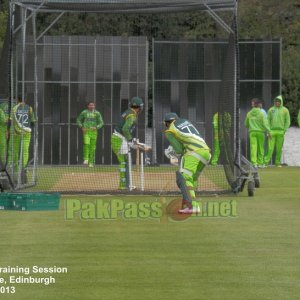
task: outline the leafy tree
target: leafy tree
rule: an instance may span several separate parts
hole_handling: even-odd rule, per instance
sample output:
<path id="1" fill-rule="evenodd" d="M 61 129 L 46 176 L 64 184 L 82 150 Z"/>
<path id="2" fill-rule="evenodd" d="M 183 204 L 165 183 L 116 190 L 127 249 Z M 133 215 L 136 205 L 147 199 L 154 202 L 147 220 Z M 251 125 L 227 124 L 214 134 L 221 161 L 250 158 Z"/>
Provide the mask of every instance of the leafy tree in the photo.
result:
<path id="1" fill-rule="evenodd" d="M 3 11 L 0 11 L 0 52 L 1 54 L 2 45 L 3 47 L 3 42 L 5 37 L 7 24 L 7 12 Z"/>
<path id="2" fill-rule="evenodd" d="M 254 0 L 240 0 L 240 27 L 240 38 L 261 39 L 266 39 L 282 38 L 283 43 L 282 62 L 283 73 L 282 74 L 282 93 L 286 100 L 286 105 L 289 109 L 292 116 L 292 121 L 295 126 L 296 122 L 296 115 L 300 107 L 300 87 L 299 89 L 300 78 L 300 4 L 296 4 L 296 1 L 292 0 L 279 1 L 275 0 L 266 0 L 262 1 Z"/>
<path id="3" fill-rule="evenodd" d="M 68 15 L 68 18 L 63 17 L 48 33 L 54 35 L 59 34 L 80 35 L 119 35 L 123 36 L 138 35 L 144 35 L 150 39 L 168 39 L 183 38 L 196 40 L 205 38 L 209 39 L 223 37 L 224 33 L 206 13 L 192 12 L 187 13 L 161 14 L 138 15 L 132 14 L 105 14 L 101 15 L 95 14 L 85 14 L 79 13 Z M 290 110 L 294 123 L 300 104 L 300 28 L 300 5 L 298 0 L 286 0 L 282 1 L 274 0 L 239 0 L 239 28 L 240 38 L 245 39 L 267 39 L 282 38 L 283 42 L 283 51 L 282 55 L 283 63 L 283 72 L 282 74 L 283 88 L 282 92 L 287 101 L 287 106 Z M 0 0 L 0 50 L 5 34 L 8 5 L 8 0 Z M 48 14 L 40 14 L 38 17 L 38 27 L 40 32 L 50 24 L 50 22 L 58 15 Z M 229 15 L 219 12 L 225 19 Z"/>

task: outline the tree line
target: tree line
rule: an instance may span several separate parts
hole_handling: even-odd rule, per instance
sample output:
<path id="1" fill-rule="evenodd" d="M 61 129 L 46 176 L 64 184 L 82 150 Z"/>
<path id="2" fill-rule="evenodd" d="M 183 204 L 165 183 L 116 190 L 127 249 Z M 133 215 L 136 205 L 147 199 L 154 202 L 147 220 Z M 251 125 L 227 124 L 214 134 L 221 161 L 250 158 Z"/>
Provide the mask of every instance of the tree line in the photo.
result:
<path id="1" fill-rule="evenodd" d="M 172 39 L 181 38 L 194 40 L 224 38 L 226 34 L 207 13 L 201 12 L 188 12 L 189 13 L 136 15 L 134 14 L 106 14 L 102 15 L 96 14 L 73 14 L 63 18 L 50 30 L 48 34 L 89 35 L 118 35 L 122 36 L 141 35 L 147 36 L 151 40 L 152 38 L 159 39 Z M 282 93 L 286 101 L 286 105 L 290 110 L 293 124 L 295 124 L 297 114 L 300 106 L 300 3 L 296 0 L 287 0 L 283 1 L 273 0 L 239 0 L 239 38 L 244 39 L 273 39 L 282 38 L 283 45 L 282 54 L 282 65 L 283 69 L 282 76 Z M 6 30 L 6 25 L 8 14 L 8 0 L 0 0 L 0 49 L 2 45 Z M 40 14 L 37 21 L 38 27 L 41 30 L 58 15 Z M 229 14 L 224 12 L 220 12 L 221 16 L 229 22 L 230 18 Z"/>

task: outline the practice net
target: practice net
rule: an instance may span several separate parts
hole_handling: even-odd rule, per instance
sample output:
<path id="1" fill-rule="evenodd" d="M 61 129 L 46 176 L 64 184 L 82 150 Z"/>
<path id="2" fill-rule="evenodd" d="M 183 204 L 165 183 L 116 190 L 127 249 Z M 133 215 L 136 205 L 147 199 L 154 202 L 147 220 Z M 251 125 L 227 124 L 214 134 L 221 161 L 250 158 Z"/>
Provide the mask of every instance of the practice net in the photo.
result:
<path id="1" fill-rule="evenodd" d="M 103 11 L 99 10 L 100 14 L 82 12 L 82 5 L 48 2 L 45 12 L 33 14 L 32 10 L 39 8 L 38 1 L 28 1 L 30 9 L 26 9 L 16 1 L 12 6 L 6 41 L 2 51 L 1 70 L 6 70 L 6 75 L 3 79 L 0 92 L 2 105 L 9 120 L 5 126 L 7 134 L 1 145 L 1 180 L 2 188 L 21 191 L 40 191 L 68 193 L 118 193 L 179 194 L 175 173 L 179 166 L 171 166 L 163 153 L 168 144 L 163 134 L 163 114 L 172 111 L 189 120 L 195 125 L 212 150 L 214 163 L 206 167 L 199 178 L 198 193 L 224 193 L 232 190 L 236 179 L 234 160 L 239 150 L 236 142 L 238 138 L 237 121 L 237 39 L 235 11 L 231 10 L 228 16 L 232 25 L 226 39 L 214 41 L 184 40 L 182 35 L 165 36 L 174 40 L 161 40 L 163 29 L 158 33 L 156 27 L 157 16 L 150 14 L 145 15 L 141 5 L 132 10 L 136 14 L 122 20 L 123 27 L 113 20 L 114 27 L 107 26 L 99 33 L 94 28 L 110 20 L 108 16 L 101 21 Z M 123 112 L 127 110 L 132 97 L 138 97 L 144 100 L 144 109 L 139 116 L 134 137 L 152 148 L 146 152 L 140 148 L 131 150 L 126 166 L 127 189 L 120 189 L 120 165 L 112 148 L 111 138 Z M 79 116 L 90 101 L 94 102 L 103 119 L 102 128 L 85 138 L 78 122 Z M 132 29 L 135 25 L 129 24 L 133 19 L 142 20 L 152 21 L 147 28 Z M 106 9 L 110 12 L 125 12 L 131 9 L 112 2 Z M 171 20 L 168 24 L 180 23 L 185 13 L 170 14 Z M 86 28 L 72 28 L 75 21 L 87 24 Z M 148 7 L 147 13 L 160 10 L 158 1 L 154 7 Z M 94 156 L 90 154 L 86 163 L 86 151 L 93 153 L 92 147 L 96 148 Z M 71 14 L 76 9 L 80 14 Z M 173 11 L 181 10 L 178 5 Z M 230 1 L 224 1 L 228 6 Z"/>

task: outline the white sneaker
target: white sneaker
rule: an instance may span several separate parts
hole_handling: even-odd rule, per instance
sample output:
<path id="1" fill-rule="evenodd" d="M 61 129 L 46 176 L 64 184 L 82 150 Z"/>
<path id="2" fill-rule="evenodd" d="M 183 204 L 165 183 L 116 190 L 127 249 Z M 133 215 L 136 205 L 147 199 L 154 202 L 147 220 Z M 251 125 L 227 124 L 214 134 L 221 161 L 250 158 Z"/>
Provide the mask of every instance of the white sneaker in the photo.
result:
<path id="1" fill-rule="evenodd" d="M 84 160 L 83 163 L 84 165 L 88 165 L 88 160 Z"/>
<path id="2" fill-rule="evenodd" d="M 191 208 L 187 207 L 183 209 L 181 209 L 177 212 L 179 213 L 182 214 L 192 214 L 194 213 L 199 214 L 201 211 L 199 206 L 194 206 Z"/>
<path id="3" fill-rule="evenodd" d="M 134 186 L 132 186 L 128 188 L 130 189 L 128 190 L 134 190 L 138 187 Z"/>
<path id="4" fill-rule="evenodd" d="M 89 166 L 90 168 L 95 167 L 93 166 L 95 165 L 90 163 Z"/>

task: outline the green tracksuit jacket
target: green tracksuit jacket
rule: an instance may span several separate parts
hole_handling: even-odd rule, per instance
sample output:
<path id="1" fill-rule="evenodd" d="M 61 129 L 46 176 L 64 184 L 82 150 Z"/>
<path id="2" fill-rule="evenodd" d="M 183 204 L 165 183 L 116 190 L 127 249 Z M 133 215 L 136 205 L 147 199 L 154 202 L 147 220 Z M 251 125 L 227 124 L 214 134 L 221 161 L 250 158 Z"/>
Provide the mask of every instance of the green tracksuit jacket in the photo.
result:
<path id="1" fill-rule="evenodd" d="M 129 108 L 122 114 L 122 119 L 120 123 L 116 126 L 115 130 L 121 134 L 129 141 L 131 141 L 133 137 L 133 133 L 135 129 L 137 122 L 137 114 L 133 109 Z"/>
<path id="2" fill-rule="evenodd" d="M 289 110 L 285 107 L 283 105 L 283 99 L 281 95 L 274 99 L 274 103 L 276 101 L 275 100 L 279 99 L 281 103 L 281 107 L 276 107 L 275 105 L 268 110 L 268 120 L 270 125 L 270 129 L 272 130 L 276 130 L 281 131 L 284 133 L 290 126 L 290 117 Z"/>
<path id="3" fill-rule="evenodd" d="M 177 154 L 183 155 L 181 159 L 180 167 L 179 171 L 184 181 L 184 184 L 187 188 L 190 195 L 191 199 L 195 198 L 195 191 L 198 185 L 198 179 L 201 173 L 206 165 L 209 161 L 211 156 L 209 147 L 207 145 L 200 135 L 198 131 L 191 122 L 185 119 L 180 118 L 171 123 L 170 127 L 164 132 L 166 137 Z M 185 191 L 183 187 L 179 183 L 179 187 L 181 190 L 184 198 L 185 196 Z M 183 199 L 185 200 L 189 202 L 189 199 Z"/>
<path id="4" fill-rule="evenodd" d="M 88 109 L 84 109 L 80 114 L 77 119 L 77 124 L 80 128 L 84 128 L 89 129 L 93 127 L 94 127 L 97 129 L 98 129 L 102 128 L 104 123 L 101 115 L 97 110 L 89 111 Z"/>
<path id="5" fill-rule="evenodd" d="M 245 125 L 247 129 L 248 127 L 249 132 L 250 148 L 250 160 L 253 165 L 264 165 L 264 154 L 265 136 L 265 132 L 270 133 L 270 128 L 267 120 L 265 117 L 264 113 L 260 108 L 254 107 L 248 113 L 245 120 Z"/>
<path id="6" fill-rule="evenodd" d="M 80 114 L 77 119 L 77 124 L 80 128 L 84 128 L 87 130 L 83 134 L 83 160 L 89 164 L 89 166 L 93 166 L 95 162 L 95 156 L 98 133 L 97 130 L 101 129 L 104 124 L 101 114 L 97 110 L 89 111 L 88 109 L 84 109 Z M 96 130 L 92 129 L 96 127 Z"/>
<path id="7" fill-rule="evenodd" d="M 263 112 L 262 112 L 260 108 L 253 107 L 249 112 L 248 111 L 245 121 L 245 126 L 248 128 L 249 132 L 255 131 L 258 132 L 266 132 L 270 133 L 270 128 L 268 122 L 265 117 Z"/>
<path id="8" fill-rule="evenodd" d="M 283 99 L 281 94 L 274 99 L 274 103 L 278 99 L 281 103 L 281 107 L 276 107 L 275 105 L 269 109 L 268 114 L 268 119 L 270 126 L 272 138 L 269 141 L 268 146 L 268 150 L 267 154 L 265 158 L 265 163 L 268 164 L 272 157 L 274 149 L 276 150 L 275 165 L 280 165 L 281 161 L 283 142 L 284 144 L 284 136 L 286 131 L 290 126 L 290 117 L 289 110 L 283 106 Z"/>

